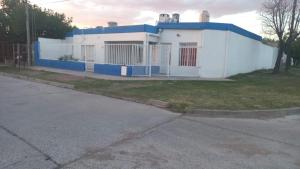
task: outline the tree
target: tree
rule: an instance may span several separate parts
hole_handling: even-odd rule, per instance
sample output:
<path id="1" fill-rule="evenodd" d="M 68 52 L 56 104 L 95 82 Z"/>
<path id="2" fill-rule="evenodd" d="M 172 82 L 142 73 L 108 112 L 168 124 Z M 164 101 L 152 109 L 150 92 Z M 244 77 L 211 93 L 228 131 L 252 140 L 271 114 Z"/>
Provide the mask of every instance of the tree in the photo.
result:
<path id="1" fill-rule="evenodd" d="M 8 32 L 7 27 L 7 25 L 8 21 L 6 16 L 3 10 L 1 8 L 0 11 L 0 41 L 4 41 L 7 37 Z"/>
<path id="2" fill-rule="evenodd" d="M 300 39 L 298 38 L 291 46 L 291 47 L 288 52 L 288 56 L 293 59 L 293 61 L 294 65 L 298 65 L 296 66 L 300 65 Z"/>
<path id="3" fill-rule="evenodd" d="M 287 40 L 286 41 L 286 51 L 288 52 L 292 48 L 292 44 L 293 44 L 300 34 L 299 26 L 300 22 L 300 10 L 298 0 L 294 0 L 291 9 L 292 7 L 292 12 L 290 18 L 290 22 L 288 31 L 289 31 Z M 291 57 L 289 54 L 287 57 L 286 66 L 285 70 L 288 71 L 291 64 Z"/>
<path id="4" fill-rule="evenodd" d="M 292 44 L 297 38 L 299 35 L 300 11 L 299 4 L 298 0 L 267 0 L 263 5 L 262 12 L 261 10 L 261 15 L 265 32 L 271 35 L 276 35 L 278 39 L 278 47 L 279 49 L 277 58 L 273 73 L 278 73 L 280 70 L 281 62 L 283 55 L 283 53 L 288 51 Z M 286 70 L 288 70 L 290 65 L 290 57 L 287 57 L 287 63 Z"/>
<path id="5" fill-rule="evenodd" d="M 39 6 L 29 4 L 30 22 L 32 34 L 37 36 L 32 37 L 32 40 L 36 40 L 35 37 L 59 38 L 64 38 L 65 34 L 70 31 L 74 28 L 71 24 L 72 22 L 72 18 L 67 18 L 64 14 L 60 14 L 46 9 L 42 10 Z M 1 5 L 4 17 L 3 20 L 6 20 L 5 25 L 7 32 L 7 36 L 5 39 L 6 41 L 23 43 L 26 42 L 25 15 L 25 8 L 27 4 L 27 0 L 1 0 Z M 2 20 L 1 17 L 2 16 L 0 13 L 0 24 Z M 1 26 L 0 29 L 1 32 Z"/>
<path id="6" fill-rule="evenodd" d="M 270 46 L 277 47 L 278 45 L 278 41 L 274 39 L 267 38 L 263 38 L 262 43 L 263 43 Z"/>

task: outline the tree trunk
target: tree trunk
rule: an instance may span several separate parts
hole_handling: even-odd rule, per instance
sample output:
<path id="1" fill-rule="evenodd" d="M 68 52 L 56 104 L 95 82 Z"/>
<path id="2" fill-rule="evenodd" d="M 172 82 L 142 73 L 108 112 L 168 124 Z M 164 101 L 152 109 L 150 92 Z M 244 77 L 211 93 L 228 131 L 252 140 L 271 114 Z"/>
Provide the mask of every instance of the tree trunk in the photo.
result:
<path id="1" fill-rule="evenodd" d="M 288 72 L 290 68 L 291 64 L 291 56 L 289 55 L 288 54 L 286 62 L 285 71 Z"/>
<path id="2" fill-rule="evenodd" d="M 283 56 L 284 48 L 283 50 L 284 46 L 282 41 L 280 42 L 279 43 L 279 49 L 278 53 L 277 58 L 273 72 L 275 74 L 279 73 L 281 64 L 281 61 Z"/>

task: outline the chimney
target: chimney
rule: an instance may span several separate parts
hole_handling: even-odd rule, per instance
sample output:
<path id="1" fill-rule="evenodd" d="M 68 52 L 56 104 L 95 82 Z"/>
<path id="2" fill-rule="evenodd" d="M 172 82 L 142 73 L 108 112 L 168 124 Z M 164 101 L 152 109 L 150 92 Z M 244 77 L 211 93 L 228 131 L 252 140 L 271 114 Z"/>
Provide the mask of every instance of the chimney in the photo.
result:
<path id="1" fill-rule="evenodd" d="M 118 23 L 114 21 L 109 21 L 108 23 L 108 27 L 117 27 L 118 25 Z"/>
<path id="2" fill-rule="evenodd" d="M 203 10 L 201 15 L 200 16 L 200 20 L 199 18 L 200 22 L 210 22 L 210 15 L 208 11 L 207 10 Z"/>

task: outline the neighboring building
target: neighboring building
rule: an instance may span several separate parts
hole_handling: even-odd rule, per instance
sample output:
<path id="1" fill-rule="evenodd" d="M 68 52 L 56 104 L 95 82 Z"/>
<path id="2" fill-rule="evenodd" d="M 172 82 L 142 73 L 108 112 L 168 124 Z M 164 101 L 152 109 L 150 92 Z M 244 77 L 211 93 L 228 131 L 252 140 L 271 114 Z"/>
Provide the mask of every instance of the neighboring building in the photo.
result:
<path id="1" fill-rule="evenodd" d="M 270 69 L 274 67 L 277 49 L 263 44 L 260 36 L 245 30 L 232 24 L 202 22 L 194 23 L 178 23 L 174 22 L 164 23 L 159 22 L 157 26 L 144 25 L 126 26 L 117 26 L 100 28 L 75 30 L 68 34 L 64 40 L 59 40 L 39 38 L 39 43 L 36 44 L 36 65 L 75 70 L 92 72 L 111 75 L 142 76 L 181 76 L 211 78 L 224 78 L 241 73 L 246 73 L 261 69 Z"/>

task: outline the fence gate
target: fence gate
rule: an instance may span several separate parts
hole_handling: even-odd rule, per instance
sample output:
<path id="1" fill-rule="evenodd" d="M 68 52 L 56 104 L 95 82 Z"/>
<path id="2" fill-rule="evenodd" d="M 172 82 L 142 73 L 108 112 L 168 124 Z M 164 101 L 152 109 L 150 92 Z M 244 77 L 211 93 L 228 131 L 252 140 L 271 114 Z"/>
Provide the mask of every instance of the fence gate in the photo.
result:
<path id="1" fill-rule="evenodd" d="M 7 42 L 0 42 L 0 63 L 7 64 L 25 65 L 27 62 L 27 46 L 24 44 L 14 44 Z"/>
<path id="2" fill-rule="evenodd" d="M 11 64 L 14 63 L 14 56 L 13 52 L 14 52 L 13 48 L 13 44 L 6 42 L 0 42 L 0 63 L 8 64 L 11 63 Z"/>
<path id="3" fill-rule="evenodd" d="M 81 52 L 82 50 L 84 57 L 85 55 L 85 59 L 86 71 L 90 72 L 94 72 L 94 68 L 95 56 L 95 45 L 82 45 L 81 48 L 82 48 Z"/>
<path id="4" fill-rule="evenodd" d="M 151 76 L 170 76 L 171 55 L 172 45 L 170 44 L 152 44 L 150 45 L 149 46 L 149 51 L 148 62 L 147 66 L 149 70 L 148 71 L 148 75 Z"/>

